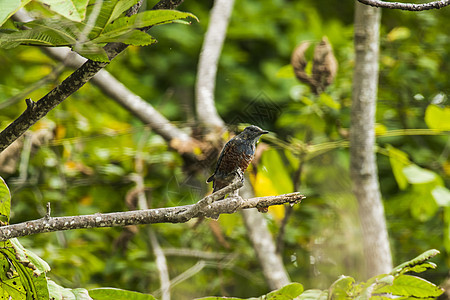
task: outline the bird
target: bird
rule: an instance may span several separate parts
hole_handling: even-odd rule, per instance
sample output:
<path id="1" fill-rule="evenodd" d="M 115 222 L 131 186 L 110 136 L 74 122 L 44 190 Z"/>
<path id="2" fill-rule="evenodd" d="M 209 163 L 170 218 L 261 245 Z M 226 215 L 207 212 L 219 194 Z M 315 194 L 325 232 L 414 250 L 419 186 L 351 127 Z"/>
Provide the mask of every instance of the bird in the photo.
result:
<path id="1" fill-rule="evenodd" d="M 252 125 L 247 127 L 239 134 L 228 141 L 223 148 L 218 159 L 215 171 L 206 181 L 208 183 L 212 181 L 213 183 L 213 193 L 227 186 L 233 182 L 236 177 L 243 181 L 244 179 L 244 173 L 247 168 L 254 157 L 255 153 L 256 143 L 262 135 L 270 132 L 264 130 L 257 126 Z"/>

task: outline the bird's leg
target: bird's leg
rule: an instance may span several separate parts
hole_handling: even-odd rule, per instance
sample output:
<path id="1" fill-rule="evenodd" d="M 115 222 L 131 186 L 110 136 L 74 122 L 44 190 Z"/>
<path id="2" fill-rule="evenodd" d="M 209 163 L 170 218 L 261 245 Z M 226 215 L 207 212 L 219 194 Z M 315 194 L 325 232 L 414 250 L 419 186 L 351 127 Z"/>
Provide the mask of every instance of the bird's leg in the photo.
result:
<path id="1" fill-rule="evenodd" d="M 239 167 L 234 173 L 234 179 L 240 180 L 242 183 L 244 180 L 244 173 Z M 241 200 L 243 199 L 239 196 L 239 190 L 235 190 L 229 194 L 229 197 L 237 198 Z"/>

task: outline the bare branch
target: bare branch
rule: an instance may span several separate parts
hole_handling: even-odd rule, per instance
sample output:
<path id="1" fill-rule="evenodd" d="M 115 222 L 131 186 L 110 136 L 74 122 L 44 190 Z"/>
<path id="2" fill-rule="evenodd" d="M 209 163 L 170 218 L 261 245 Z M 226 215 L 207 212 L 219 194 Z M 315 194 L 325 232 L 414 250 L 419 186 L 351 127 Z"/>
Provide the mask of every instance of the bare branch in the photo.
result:
<path id="1" fill-rule="evenodd" d="M 0 152 L 4 150 L 34 124 L 43 117 L 55 107 L 80 88 L 102 69 L 107 66 L 110 62 L 99 62 L 88 60 L 58 86 L 34 104 L 32 109 L 29 107 L 12 123 L 0 133 Z M 129 46 L 121 43 L 109 43 L 104 48 L 110 61 Z M 154 7 L 163 8 L 171 8 L 182 3 L 183 0 L 162 0 Z M 138 4 L 131 8 L 135 14 L 139 6 L 142 2 L 138 2 Z"/>
<path id="2" fill-rule="evenodd" d="M 395 2 L 387 2 L 379 0 L 357 0 L 361 3 L 375 7 L 384 8 L 394 9 L 398 9 L 410 11 L 421 11 L 435 9 L 439 9 L 444 7 L 450 5 L 450 0 L 446 0 L 434 1 L 428 3 L 418 4 L 405 3 Z"/>
<path id="3" fill-rule="evenodd" d="M 205 37 L 198 63 L 198 72 L 196 86 L 196 107 L 197 115 L 201 123 L 212 128 L 216 127 L 220 128 L 224 128 L 224 123 L 218 114 L 215 107 L 214 94 L 217 70 L 218 62 L 226 35 L 228 25 L 234 2 L 234 0 L 216 0 L 211 11 L 209 25 Z"/>
<path id="4" fill-rule="evenodd" d="M 187 211 L 194 205 L 183 206 L 121 212 L 87 215 L 60 217 L 43 218 L 7 226 L 0 227 L 0 240 L 3 241 L 11 238 L 31 235 L 36 233 L 51 232 L 75 229 L 125 226 L 132 225 L 163 223 L 183 223 L 189 220 L 181 214 Z M 239 201 L 239 206 L 236 205 L 236 200 L 232 198 L 214 202 L 206 207 L 191 218 L 203 217 L 207 217 L 225 213 L 229 214 L 233 213 L 237 210 L 253 208 L 261 208 L 275 205 L 288 204 L 293 205 L 302 201 L 305 197 L 299 193 L 293 193 L 284 195 L 253 198 L 247 199 L 243 201 Z M 229 186 L 209 196 L 216 200 L 223 196 L 223 191 L 229 192 Z"/>

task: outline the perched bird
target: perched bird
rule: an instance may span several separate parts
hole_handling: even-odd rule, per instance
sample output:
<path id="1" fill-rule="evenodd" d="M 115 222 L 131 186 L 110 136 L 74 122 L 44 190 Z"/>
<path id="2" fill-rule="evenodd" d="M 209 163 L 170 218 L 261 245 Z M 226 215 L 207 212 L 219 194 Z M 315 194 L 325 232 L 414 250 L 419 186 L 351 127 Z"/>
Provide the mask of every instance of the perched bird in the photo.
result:
<path id="1" fill-rule="evenodd" d="M 239 134 L 227 142 L 222 150 L 218 160 L 216 168 L 212 176 L 207 179 L 207 183 L 213 181 L 213 193 L 223 188 L 232 183 L 235 178 L 237 177 L 243 181 L 244 179 L 243 174 L 254 157 L 256 144 L 261 135 L 269 133 L 268 131 L 263 130 L 256 126 L 252 125 L 247 127 Z"/>

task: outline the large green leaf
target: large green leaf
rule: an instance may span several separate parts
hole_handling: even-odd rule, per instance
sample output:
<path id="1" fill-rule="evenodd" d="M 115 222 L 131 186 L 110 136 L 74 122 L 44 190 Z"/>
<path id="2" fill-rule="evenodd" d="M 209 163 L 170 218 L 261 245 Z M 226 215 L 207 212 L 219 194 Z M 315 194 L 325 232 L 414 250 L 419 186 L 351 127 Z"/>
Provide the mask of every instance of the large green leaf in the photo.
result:
<path id="1" fill-rule="evenodd" d="M 155 300 L 156 298 L 149 294 L 144 294 L 136 292 L 113 288 L 97 288 L 89 290 L 89 295 L 96 300 L 106 300 L 110 299 L 123 300 Z"/>
<path id="2" fill-rule="evenodd" d="M 10 217 L 11 197 L 9 189 L 4 180 L 0 176 L 0 221 L 5 224 L 8 224 L 9 222 Z"/>
<path id="3" fill-rule="evenodd" d="M 46 5 L 46 7 L 70 20 L 78 22 L 84 20 L 86 13 L 86 7 L 90 0 L 37 0 Z"/>
<path id="4" fill-rule="evenodd" d="M 20 44 L 30 45 L 51 46 L 66 46 L 75 44 L 80 33 L 78 28 L 79 24 L 68 20 L 55 20 L 50 19 L 46 20 L 38 20 L 26 23 L 26 26 L 32 29 L 19 31 L 8 34 L 4 34 L 0 35 L 0 47 L 8 49 L 16 47 Z"/>
<path id="5" fill-rule="evenodd" d="M 407 275 L 401 275 L 395 279 L 393 285 L 380 288 L 375 291 L 377 293 L 389 293 L 395 296 L 399 296 L 415 298 L 428 298 L 437 297 L 443 293 L 443 290 L 434 284 L 424 279 L 415 276 Z"/>
<path id="6" fill-rule="evenodd" d="M 52 300 L 64 300 L 68 299 L 75 300 L 93 300 L 89 295 L 88 291 L 86 289 L 80 288 L 74 289 L 66 288 L 62 287 L 51 280 L 48 280 L 48 285 L 49 295 Z"/>
<path id="7" fill-rule="evenodd" d="M 48 299 L 48 295 L 49 295 L 45 273 L 41 273 L 39 274 L 35 272 L 35 267 L 17 257 L 20 255 L 16 251 L 9 240 L 4 242 L 0 242 L 0 251 L 2 255 L 0 255 L 0 263 L 3 267 L 0 272 L 0 276 L 1 280 L 0 284 L 4 298 L 7 294 L 6 300 L 10 296 L 14 299 Z"/>
<path id="8" fill-rule="evenodd" d="M 0 26 L 6 22 L 9 18 L 21 8 L 31 1 L 32 0 L 5 0 L 7 1 L 2 1 L 0 7 Z"/>
<path id="9" fill-rule="evenodd" d="M 450 107 L 444 107 L 442 108 L 436 105 L 429 105 L 426 110 L 425 115 L 425 121 L 427 125 L 429 128 L 444 131 L 450 131 Z"/>

